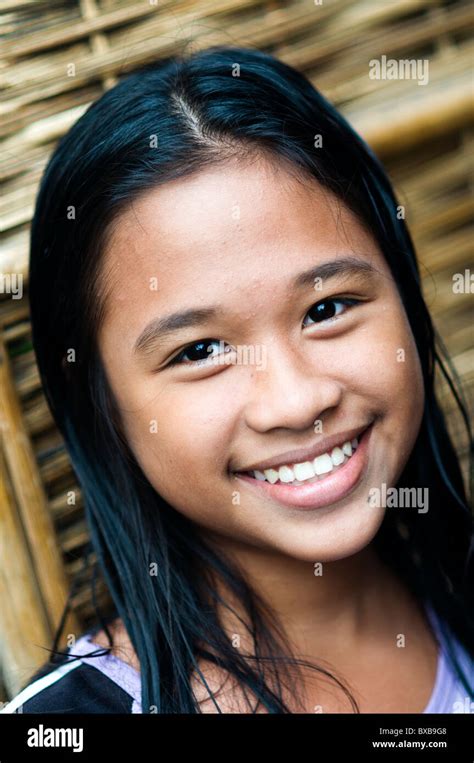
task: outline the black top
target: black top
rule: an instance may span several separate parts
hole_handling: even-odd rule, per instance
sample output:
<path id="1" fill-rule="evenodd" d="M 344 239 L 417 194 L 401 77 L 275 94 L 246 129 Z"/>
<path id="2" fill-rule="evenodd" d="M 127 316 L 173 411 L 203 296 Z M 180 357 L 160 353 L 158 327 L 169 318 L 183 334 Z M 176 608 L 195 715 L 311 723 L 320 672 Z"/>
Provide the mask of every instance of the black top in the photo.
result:
<path id="1" fill-rule="evenodd" d="M 63 658 L 58 664 L 44 666 L 35 673 L 28 683 L 0 712 L 5 713 L 54 713 L 67 714 L 132 713 L 133 697 L 98 669 L 80 661 Z"/>

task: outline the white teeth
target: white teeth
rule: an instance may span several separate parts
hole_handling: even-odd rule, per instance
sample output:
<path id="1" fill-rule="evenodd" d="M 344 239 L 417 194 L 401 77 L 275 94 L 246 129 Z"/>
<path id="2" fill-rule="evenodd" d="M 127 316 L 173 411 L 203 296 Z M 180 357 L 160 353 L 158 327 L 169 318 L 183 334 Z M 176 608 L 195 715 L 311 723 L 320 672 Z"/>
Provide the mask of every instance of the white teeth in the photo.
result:
<path id="1" fill-rule="evenodd" d="M 338 447 L 336 447 L 332 450 L 331 455 L 331 459 L 334 466 L 338 466 L 344 462 L 345 456 L 342 449 Z"/>
<path id="2" fill-rule="evenodd" d="M 324 475 L 332 471 L 333 468 L 344 464 L 346 460 L 352 456 L 353 452 L 358 446 L 358 439 L 354 438 L 353 440 L 344 442 L 341 447 L 334 447 L 331 452 L 320 455 L 313 460 L 294 464 L 291 467 L 287 465 L 282 465 L 277 469 L 269 468 L 262 471 L 256 470 L 250 473 L 259 481 L 267 481 L 274 485 L 277 481 L 288 484 L 294 481 L 301 482 L 312 479 L 316 476 Z"/>
<path id="3" fill-rule="evenodd" d="M 315 472 L 313 464 L 308 461 L 301 463 L 295 464 L 293 468 L 296 480 L 301 481 L 311 478 L 315 476 Z"/>
<path id="4" fill-rule="evenodd" d="M 342 450 L 345 455 L 349 457 L 352 455 L 352 447 L 351 442 L 348 441 L 344 443 L 342 447 Z"/>
<path id="5" fill-rule="evenodd" d="M 294 481 L 295 477 L 293 470 L 289 467 L 284 465 L 280 467 L 278 471 L 279 473 L 279 478 L 281 482 L 288 483 Z"/>
<path id="6" fill-rule="evenodd" d="M 267 480 L 272 484 L 274 484 L 279 478 L 279 472 L 271 468 L 269 469 L 264 470 L 264 474 Z"/>
<path id="7" fill-rule="evenodd" d="M 332 471 L 334 465 L 329 454 L 325 453 L 320 456 L 316 457 L 313 462 L 314 469 L 316 474 L 319 475 Z"/>

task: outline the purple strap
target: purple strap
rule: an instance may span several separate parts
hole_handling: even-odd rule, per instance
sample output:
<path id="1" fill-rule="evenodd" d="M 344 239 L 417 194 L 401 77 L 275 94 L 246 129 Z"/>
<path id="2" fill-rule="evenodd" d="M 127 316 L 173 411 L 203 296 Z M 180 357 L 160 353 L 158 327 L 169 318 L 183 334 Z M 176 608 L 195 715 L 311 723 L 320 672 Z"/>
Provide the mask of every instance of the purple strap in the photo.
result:
<path id="1" fill-rule="evenodd" d="M 134 668 L 112 654 L 108 653 L 99 656 L 91 657 L 85 656 L 91 652 L 103 650 L 105 648 L 93 642 L 93 635 L 85 634 L 77 640 L 76 644 L 68 650 L 72 656 L 80 656 L 81 661 L 97 669 L 121 688 L 133 698 L 132 713 L 141 713 L 141 680 L 140 673 Z"/>

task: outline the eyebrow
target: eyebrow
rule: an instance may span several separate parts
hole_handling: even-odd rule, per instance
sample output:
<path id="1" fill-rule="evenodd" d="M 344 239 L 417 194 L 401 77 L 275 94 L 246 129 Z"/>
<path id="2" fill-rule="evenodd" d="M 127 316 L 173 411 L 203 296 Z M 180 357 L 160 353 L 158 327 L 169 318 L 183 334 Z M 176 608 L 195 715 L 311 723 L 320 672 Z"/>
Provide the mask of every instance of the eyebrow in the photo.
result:
<path id="1" fill-rule="evenodd" d="M 206 307 L 190 308 L 170 314 L 164 317 L 153 319 L 140 334 L 134 345 L 133 352 L 137 354 L 145 354 L 155 347 L 158 343 L 174 333 L 186 328 L 200 326 L 206 324 L 209 320 L 223 315 L 222 305 L 217 304 Z M 327 280 L 336 278 L 355 276 L 365 276 L 369 281 L 380 272 L 368 262 L 353 256 L 349 256 L 320 264 L 297 275 L 291 284 L 291 288 L 302 289 L 314 284 L 316 279 Z"/>

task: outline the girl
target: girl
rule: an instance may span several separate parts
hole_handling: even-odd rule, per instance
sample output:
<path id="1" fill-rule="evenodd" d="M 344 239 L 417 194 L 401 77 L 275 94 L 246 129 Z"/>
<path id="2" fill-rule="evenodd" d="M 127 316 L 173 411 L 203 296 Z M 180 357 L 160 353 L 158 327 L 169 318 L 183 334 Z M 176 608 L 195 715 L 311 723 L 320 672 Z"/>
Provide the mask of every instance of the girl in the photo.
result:
<path id="1" fill-rule="evenodd" d="M 164 59 L 129 76 L 95 102 L 59 143 L 45 171 L 38 196 L 31 237 L 30 292 L 34 345 L 45 392 L 81 485 L 92 541 L 116 609 L 70 648 L 52 660 L 6 708 L 6 712 L 278 713 L 409 712 L 467 712 L 473 698 L 472 523 L 459 464 L 433 390 L 435 366 L 451 379 L 436 349 L 434 329 L 422 295 L 414 248 L 386 174 L 373 152 L 303 75 L 269 55 L 253 50 L 218 46 L 188 57 Z M 468 426 L 466 410 L 449 382 Z"/>

